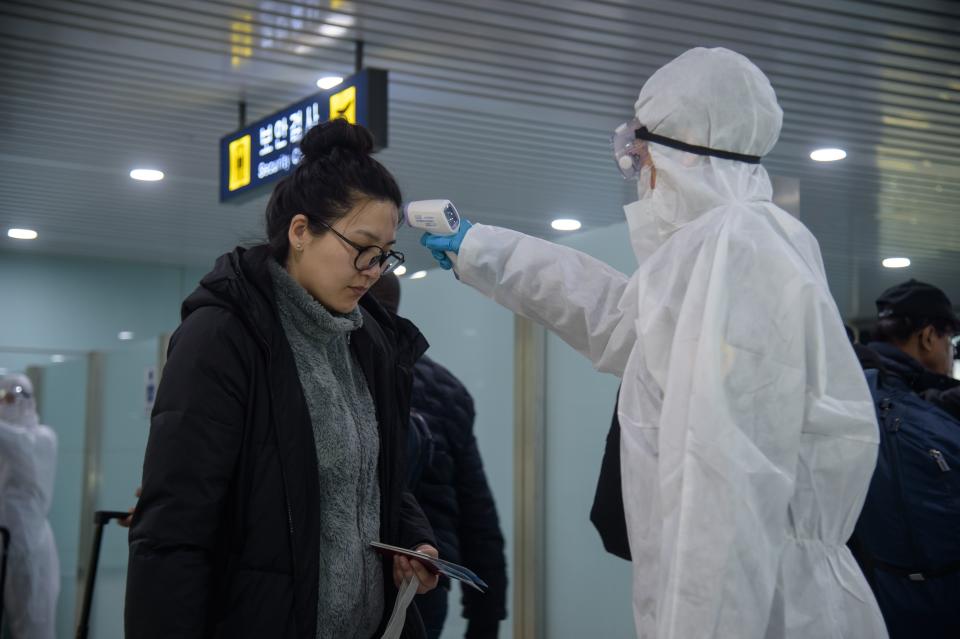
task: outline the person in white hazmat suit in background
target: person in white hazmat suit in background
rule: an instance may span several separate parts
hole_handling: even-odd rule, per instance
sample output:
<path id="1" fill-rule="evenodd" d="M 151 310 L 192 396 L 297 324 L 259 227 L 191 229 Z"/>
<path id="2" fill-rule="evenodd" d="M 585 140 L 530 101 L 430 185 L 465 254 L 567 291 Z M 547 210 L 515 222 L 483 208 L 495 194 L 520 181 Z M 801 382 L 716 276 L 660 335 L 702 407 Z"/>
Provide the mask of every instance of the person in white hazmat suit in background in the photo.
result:
<path id="1" fill-rule="evenodd" d="M 631 278 L 582 253 L 506 229 L 464 222 L 456 236 L 425 235 L 421 241 L 446 268 L 452 266 L 443 251 L 456 253 L 458 278 L 514 312 L 543 324 L 592 361 L 596 369 L 623 377 L 618 412 L 621 429 L 622 488 L 633 566 L 633 608 L 638 637 L 659 639 L 734 638 L 875 639 L 887 636 L 880 611 L 865 579 L 846 546 L 861 510 L 878 454 L 878 429 L 871 398 L 828 286 L 817 241 L 799 221 L 773 204 L 771 181 L 758 160 L 775 146 L 783 117 L 770 81 L 747 58 L 728 50 L 699 48 L 687 52 L 657 71 L 645 84 L 635 105 L 636 119 L 618 128 L 613 138 L 620 171 L 638 180 L 638 200 L 624 208 L 638 267 Z"/>
<path id="2" fill-rule="evenodd" d="M 0 525 L 8 529 L 11 535 L 4 595 L 4 623 L 8 626 L 12 639 L 55 639 L 56 605 L 60 583 L 59 564 L 53 534 L 47 519 L 52 499 L 57 452 L 57 438 L 52 429 L 39 423 L 31 381 L 24 375 L 8 375 L 0 378 Z"/>

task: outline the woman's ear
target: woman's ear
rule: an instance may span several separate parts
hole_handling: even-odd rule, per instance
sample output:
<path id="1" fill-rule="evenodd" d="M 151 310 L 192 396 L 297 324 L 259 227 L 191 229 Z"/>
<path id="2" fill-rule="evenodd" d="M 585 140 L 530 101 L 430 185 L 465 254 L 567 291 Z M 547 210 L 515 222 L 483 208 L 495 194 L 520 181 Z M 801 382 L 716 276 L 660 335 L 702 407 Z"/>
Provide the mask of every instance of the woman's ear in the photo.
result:
<path id="1" fill-rule="evenodd" d="M 297 251 L 302 250 L 302 246 L 306 238 L 308 227 L 308 221 L 305 215 L 301 214 L 296 214 L 291 220 L 288 229 L 288 240 L 292 251 Z"/>

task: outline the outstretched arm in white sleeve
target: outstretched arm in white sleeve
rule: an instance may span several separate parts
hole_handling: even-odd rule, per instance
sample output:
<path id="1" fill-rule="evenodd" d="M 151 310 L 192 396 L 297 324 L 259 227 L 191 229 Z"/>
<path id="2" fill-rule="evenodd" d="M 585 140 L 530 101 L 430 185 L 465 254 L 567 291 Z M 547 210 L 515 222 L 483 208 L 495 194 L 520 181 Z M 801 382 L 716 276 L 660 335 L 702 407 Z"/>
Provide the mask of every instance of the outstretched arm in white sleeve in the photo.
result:
<path id="1" fill-rule="evenodd" d="M 465 236 L 459 250 L 457 271 L 461 280 L 515 313 L 544 325 L 589 359 L 598 370 L 621 376 L 635 340 L 635 300 L 630 278 L 608 265 L 581 252 L 504 228 L 476 224 Z"/>

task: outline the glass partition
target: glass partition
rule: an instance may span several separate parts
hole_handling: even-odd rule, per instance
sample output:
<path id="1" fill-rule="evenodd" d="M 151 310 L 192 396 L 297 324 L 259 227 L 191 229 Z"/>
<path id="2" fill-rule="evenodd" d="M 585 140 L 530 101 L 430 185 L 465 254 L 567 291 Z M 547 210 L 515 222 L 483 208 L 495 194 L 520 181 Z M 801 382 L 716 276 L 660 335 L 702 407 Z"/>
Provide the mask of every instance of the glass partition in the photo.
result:
<path id="1" fill-rule="evenodd" d="M 457 282 L 451 273 L 434 269 L 421 279 L 401 278 L 400 314 L 412 320 L 432 344 L 427 355 L 449 369 L 467 388 L 474 400 L 476 415 L 474 430 L 490 487 L 494 496 L 505 542 L 509 579 L 513 562 L 513 466 L 514 408 L 513 399 L 514 377 L 514 319 L 512 314 L 473 290 Z M 461 617 L 460 597 L 456 587 L 450 594 L 447 620 L 442 637 L 448 639 L 465 636 L 466 622 Z M 513 636 L 510 617 L 501 624 L 499 637 L 509 639 Z M 512 607 L 511 589 L 507 590 L 507 609 Z"/>
<path id="2" fill-rule="evenodd" d="M 545 570 L 545 637 L 560 639 L 580 637 L 633 637 L 635 633 L 632 616 L 630 563 L 607 553 L 589 518 L 606 438 L 614 411 L 619 378 L 596 372 L 589 361 L 551 333 L 547 336 L 545 388 L 546 401 L 545 468 L 546 504 L 544 539 L 546 553 Z M 629 244 L 626 224 L 617 225 L 580 234 L 563 243 L 602 259 L 628 275 L 635 269 L 636 261 Z"/>
<path id="3" fill-rule="evenodd" d="M 99 455 L 94 493 L 86 498 L 90 510 L 128 510 L 135 502 L 135 491 L 141 481 L 143 458 L 149 430 L 149 417 L 156 386 L 159 339 L 151 339 L 127 343 L 103 354 L 99 372 L 100 412 Z M 90 637 L 123 637 L 123 612 L 128 554 L 128 531 L 111 521 L 104 530 L 90 621 Z M 88 543 L 82 550 L 84 563 L 91 550 Z M 92 524 L 92 514 L 83 520 Z M 92 541 L 92 530 L 84 538 Z"/>

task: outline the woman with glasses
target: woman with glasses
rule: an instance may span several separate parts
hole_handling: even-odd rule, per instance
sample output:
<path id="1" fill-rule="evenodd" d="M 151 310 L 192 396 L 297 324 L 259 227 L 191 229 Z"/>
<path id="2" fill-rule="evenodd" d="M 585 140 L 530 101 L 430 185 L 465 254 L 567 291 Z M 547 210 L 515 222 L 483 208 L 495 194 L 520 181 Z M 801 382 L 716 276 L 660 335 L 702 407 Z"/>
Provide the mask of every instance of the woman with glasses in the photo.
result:
<path id="1" fill-rule="evenodd" d="M 368 545 L 375 540 L 436 555 L 432 533 L 416 502 L 402 487 L 412 365 L 428 346 L 416 327 L 363 296 L 379 277 L 402 263 L 404 256 L 394 250 L 401 193 L 392 175 L 372 156 L 373 138 L 366 129 L 337 120 L 311 128 L 300 145 L 304 156 L 292 174 L 277 184 L 266 210 L 267 244 L 225 254 L 182 305 L 183 322 L 172 339 L 155 406 L 144 465 L 142 494 L 132 519 L 125 619 L 127 637 L 297 637 L 368 639 L 382 634 L 402 581 L 416 574 L 424 593 L 438 581 L 416 562 L 380 558 Z M 419 616 L 411 606 L 402 637 L 424 636 Z"/>

